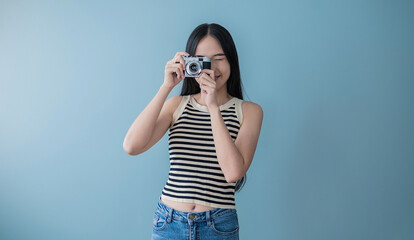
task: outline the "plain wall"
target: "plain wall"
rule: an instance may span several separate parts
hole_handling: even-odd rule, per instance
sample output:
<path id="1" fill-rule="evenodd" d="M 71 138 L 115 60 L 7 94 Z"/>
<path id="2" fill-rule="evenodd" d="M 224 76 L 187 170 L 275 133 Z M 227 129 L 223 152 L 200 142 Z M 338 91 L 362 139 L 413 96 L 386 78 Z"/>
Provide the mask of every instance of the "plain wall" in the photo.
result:
<path id="1" fill-rule="evenodd" d="M 264 113 L 262 130 L 253 162 L 247 174 L 247 183 L 236 197 L 241 239 L 325 240 L 414 239 L 414 100 L 414 13 L 414 1 L 339 1 L 335 0 L 237 1 L 0 1 L 0 240 L 149 239 L 156 204 L 168 177 L 169 163 L 167 134 L 152 148 L 142 155 L 130 156 L 124 152 L 122 144 L 128 128 L 157 92 L 163 81 L 165 63 L 179 51 L 185 51 L 186 42 L 192 30 L 201 23 L 219 23 L 232 33 L 238 52 L 245 98 L 262 106 Z M 181 84 L 168 96 L 179 95 Z"/>

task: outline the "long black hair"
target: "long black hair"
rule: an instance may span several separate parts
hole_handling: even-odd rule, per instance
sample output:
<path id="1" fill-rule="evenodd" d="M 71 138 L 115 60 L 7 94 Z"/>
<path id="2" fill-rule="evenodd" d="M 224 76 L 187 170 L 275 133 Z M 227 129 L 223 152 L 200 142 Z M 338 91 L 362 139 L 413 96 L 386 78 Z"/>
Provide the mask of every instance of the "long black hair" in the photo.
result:
<path id="1" fill-rule="evenodd" d="M 226 57 L 230 65 L 230 75 L 227 81 L 227 91 L 232 97 L 236 97 L 243 100 L 242 85 L 239 66 L 238 56 L 236 48 L 233 40 L 230 33 L 225 28 L 218 24 L 213 23 L 209 24 L 205 23 L 196 27 L 190 35 L 187 42 L 186 48 L 186 52 L 190 54 L 190 56 L 194 56 L 199 41 L 208 35 L 213 37 L 220 43 Z M 182 96 L 186 95 L 190 95 L 200 93 L 201 90 L 198 83 L 196 82 L 194 78 L 186 77 L 183 81 L 182 89 L 180 95 Z M 244 185 L 246 181 L 247 177 L 246 175 L 236 182 L 235 189 L 236 192 L 240 190 Z"/>

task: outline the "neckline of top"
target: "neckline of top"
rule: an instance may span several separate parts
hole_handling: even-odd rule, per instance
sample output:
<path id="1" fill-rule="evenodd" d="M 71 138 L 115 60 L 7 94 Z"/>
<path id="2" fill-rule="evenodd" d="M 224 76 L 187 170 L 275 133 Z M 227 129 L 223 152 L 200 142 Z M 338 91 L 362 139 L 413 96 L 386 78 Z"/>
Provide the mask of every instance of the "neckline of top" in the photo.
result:
<path id="1" fill-rule="evenodd" d="M 205 112 L 209 112 L 208 107 L 200 104 L 197 102 L 193 96 L 194 95 L 189 95 L 190 97 L 190 101 L 194 107 L 200 110 Z M 222 110 L 226 109 L 228 107 L 238 98 L 235 97 L 233 97 L 225 103 L 219 106 L 219 109 Z"/>

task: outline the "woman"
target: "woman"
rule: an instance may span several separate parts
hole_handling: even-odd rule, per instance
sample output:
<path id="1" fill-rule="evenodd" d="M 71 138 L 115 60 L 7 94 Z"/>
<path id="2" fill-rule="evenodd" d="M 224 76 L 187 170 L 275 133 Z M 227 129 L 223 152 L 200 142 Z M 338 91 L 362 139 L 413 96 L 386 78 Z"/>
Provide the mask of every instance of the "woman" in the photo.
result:
<path id="1" fill-rule="evenodd" d="M 264 113 L 258 104 L 243 100 L 237 52 L 232 37 L 226 29 L 217 24 L 203 24 L 195 28 L 188 40 L 185 52 L 179 52 L 166 64 L 164 81 L 156 95 L 134 122 L 128 131 L 123 144 L 124 150 L 132 156 L 145 152 L 161 139 L 169 128 L 169 139 L 170 167 L 169 178 L 162 192 L 154 215 L 152 239 L 238 239 L 239 233 L 238 217 L 235 206 L 234 193 L 238 191 L 245 179 L 245 175 L 251 164 L 257 144 Z M 211 69 L 203 69 L 201 76 L 193 78 L 184 76 L 185 62 L 183 56 L 202 56 L 211 58 Z M 165 101 L 171 90 L 184 79 L 180 96 L 174 96 Z"/>

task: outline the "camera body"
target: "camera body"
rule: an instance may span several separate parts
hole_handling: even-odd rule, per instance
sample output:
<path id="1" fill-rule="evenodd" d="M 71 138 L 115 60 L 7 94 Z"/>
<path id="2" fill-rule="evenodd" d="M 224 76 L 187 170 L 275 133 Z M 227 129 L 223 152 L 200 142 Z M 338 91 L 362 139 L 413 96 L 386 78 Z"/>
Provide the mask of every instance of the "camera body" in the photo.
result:
<path id="1" fill-rule="evenodd" d="M 185 56 L 181 56 L 184 58 L 185 62 L 185 77 L 199 77 L 202 75 L 201 70 L 204 69 L 211 69 L 211 59 L 207 57 L 203 57 Z"/>

